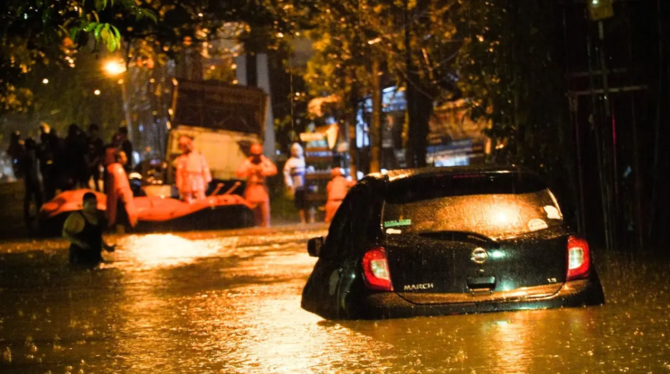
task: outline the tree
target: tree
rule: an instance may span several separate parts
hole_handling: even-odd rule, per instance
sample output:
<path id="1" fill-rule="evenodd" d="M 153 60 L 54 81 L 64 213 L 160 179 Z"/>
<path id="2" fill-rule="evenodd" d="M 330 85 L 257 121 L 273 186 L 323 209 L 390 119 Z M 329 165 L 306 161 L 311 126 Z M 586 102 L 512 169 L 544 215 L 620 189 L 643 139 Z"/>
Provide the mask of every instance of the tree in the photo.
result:
<path id="1" fill-rule="evenodd" d="M 372 68 L 374 61 L 380 61 L 380 67 L 390 79 L 384 83 L 400 85 L 404 89 L 408 102 L 408 129 L 405 133 L 408 166 L 425 166 L 426 160 L 428 125 L 434 102 L 459 94 L 455 85 L 455 74 L 453 65 L 460 43 L 454 39 L 455 27 L 448 17 L 455 2 L 451 0 L 357 0 L 333 3 L 322 9 L 315 21 L 311 35 L 315 40 L 315 55 L 310 63 L 306 78 L 312 88 L 312 94 L 336 94 L 342 97 L 361 98 L 375 90 Z M 356 99 L 342 104 L 352 107 Z"/>
<path id="2" fill-rule="evenodd" d="M 136 19 L 153 18 L 153 14 L 145 9 L 137 6 L 134 0 L 98 0 L 94 1 L 74 0 L 59 2 L 36 0 L 7 0 L 0 3 L 0 22 L 3 26 L 0 30 L 0 110 L 24 110 L 29 103 L 31 96 L 29 90 L 18 88 L 23 78 L 38 64 L 62 66 L 71 64 L 70 57 L 74 50 L 73 39 L 81 41 L 91 37 L 98 43 L 102 43 L 110 50 L 116 50 L 121 44 L 120 30 L 108 22 L 100 20 L 100 12 L 114 10 L 120 18 L 131 16 Z"/>
<path id="3" fill-rule="evenodd" d="M 562 57 L 563 47 L 555 41 L 562 41 L 562 34 L 558 5 L 553 2 L 528 2 L 516 0 L 506 0 L 494 2 L 463 2 L 453 9 L 449 22 L 457 28 L 456 38 L 463 40 L 455 65 L 459 75 L 458 87 L 471 104 L 471 113 L 474 118 L 485 117 L 493 121 L 487 135 L 493 139 L 495 147 L 492 161 L 504 164 L 521 164 L 539 172 L 550 179 L 563 197 L 571 196 L 574 186 L 572 153 L 565 151 L 572 148 L 565 94 L 566 90 Z"/>

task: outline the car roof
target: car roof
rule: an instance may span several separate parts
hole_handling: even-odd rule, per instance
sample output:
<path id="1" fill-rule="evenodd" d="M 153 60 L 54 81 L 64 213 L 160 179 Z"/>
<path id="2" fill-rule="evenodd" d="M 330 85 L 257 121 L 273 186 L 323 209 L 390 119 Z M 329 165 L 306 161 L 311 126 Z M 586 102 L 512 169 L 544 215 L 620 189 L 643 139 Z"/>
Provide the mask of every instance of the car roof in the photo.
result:
<path id="1" fill-rule="evenodd" d="M 458 175 L 479 174 L 515 173 L 533 173 L 521 167 L 513 165 L 509 166 L 491 165 L 474 165 L 472 166 L 436 167 L 429 167 L 413 169 L 402 169 L 390 171 L 384 174 L 379 173 L 369 174 L 366 178 L 381 180 L 390 183 L 400 180 L 411 179 L 421 177 Z"/>

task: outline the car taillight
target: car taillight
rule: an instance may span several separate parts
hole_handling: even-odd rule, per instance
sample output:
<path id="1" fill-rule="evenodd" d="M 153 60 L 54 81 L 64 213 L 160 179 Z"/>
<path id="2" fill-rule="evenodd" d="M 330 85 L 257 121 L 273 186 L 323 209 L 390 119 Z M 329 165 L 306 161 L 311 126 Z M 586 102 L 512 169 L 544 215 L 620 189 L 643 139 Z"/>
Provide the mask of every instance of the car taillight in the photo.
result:
<path id="1" fill-rule="evenodd" d="M 591 265 L 589 245 L 585 239 L 573 236 L 568 238 L 568 248 L 567 252 L 568 262 L 567 281 L 573 280 L 587 278 L 589 274 Z"/>
<path id="2" fill-rule="evenodd" d="M 379 247 L 374 247 L 364 254 L 362 262 L 365 282 L 368 288 L 375 290 L 386 291 L 393 291 L 385 248 Z"/>

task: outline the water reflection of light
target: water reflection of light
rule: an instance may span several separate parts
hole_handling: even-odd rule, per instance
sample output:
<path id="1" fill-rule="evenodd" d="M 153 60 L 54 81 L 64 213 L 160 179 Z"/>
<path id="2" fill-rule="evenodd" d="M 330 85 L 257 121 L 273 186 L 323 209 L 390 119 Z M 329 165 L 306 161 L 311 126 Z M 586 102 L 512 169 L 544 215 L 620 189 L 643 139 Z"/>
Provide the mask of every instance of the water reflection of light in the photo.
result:
<path id="1" fill-rule="evenodd" d="M 488 214 L 488 219 L 490 224 L 501 227 L 517 225 L 520 219 L 520 212 L 518 208 L 510 205 L 499 203 L 491 208 Z"/>
<path id="2" fill-rule="evenodd" d="M 527 373 L 531 372 L 529 366 L 533 358 L 533 353 L 532 349 L 534 332 L 529 326 L 530 319 L 528 314 L 522 313 L 515 313 L 510 315 L 511 319 L 496 321 L 489 332 L 489 336 L 496 347 L 494 351 L 498 361 L 497 366 L 500 368 L 505 368 L 508 372 L 521 373 Z"/>
<path id="3" fill-rule="evenodd" d="M 154 267 L 158 267 L 180 265 L 191 263 L 199 258 L 209 256 L 217 252 L 221 243 L 217 246 L 202 240 L 191 240 L 171 234 L 151 234 L 153 235 L 138 236 L 129 239 L 126 246 L 129 250 L 128 255 L 134 258 L 133 260 L 145 266 Z"/>
<path id="4" fill-rule="evenodd" d="M 295 278 L 281 283 L 269 283 L 265 285 L 252 284 L 242 281 L 241 277 L 234 277 L 237 288 L 209 291 L 209 296 L 192 303 L 190 308 L 181 310 L 182 325 L 189 327 L 189 331 L 207 338 L 189 342 L 196 351 L 206 350 L 210 364 L 225 373 L 297 373 L 320 372 L 382 372 L 376 353 L 383 349 L 388 349 L 389 345 L 366 335 L 355 332 L 336 323 L 319 324 L 322 318 L 301 309 L 299 292 L 303 288 L 305 275 L 295 274 Z M 313 264 L 314 260 L 295 250 L 295 243 L 292 248 L 288 248 L 271 256 L 250 259 L 245 267 L 236 266 L 234 270 L 249 274 L 261 275 L 268 280 L 283 275 L 287 269 L 304 268 L 296 264 L 306 263 Z"/>

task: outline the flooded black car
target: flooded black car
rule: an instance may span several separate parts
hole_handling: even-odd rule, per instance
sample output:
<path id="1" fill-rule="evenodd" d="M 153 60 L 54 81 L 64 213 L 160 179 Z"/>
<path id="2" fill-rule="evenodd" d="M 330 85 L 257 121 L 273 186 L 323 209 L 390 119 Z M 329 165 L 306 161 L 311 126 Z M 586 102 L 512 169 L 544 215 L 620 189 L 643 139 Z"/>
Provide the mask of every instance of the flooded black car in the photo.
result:
<path id="1" fill-rule="evenodd" d="M 398 171 L 366 177 L 349 192 L 331 224 L 327 238 L 314 238 L 309 241 L 308 252 L 319 258 L 302 293 L 302 307 L 325 318 L 334 319 L 375 319 L 593 305 L 604 304 L 604 297 L 588 243 L 567 228 L 554 195 L 537 175 L 519 168 L 485 168 L 457 167 Z"/>

